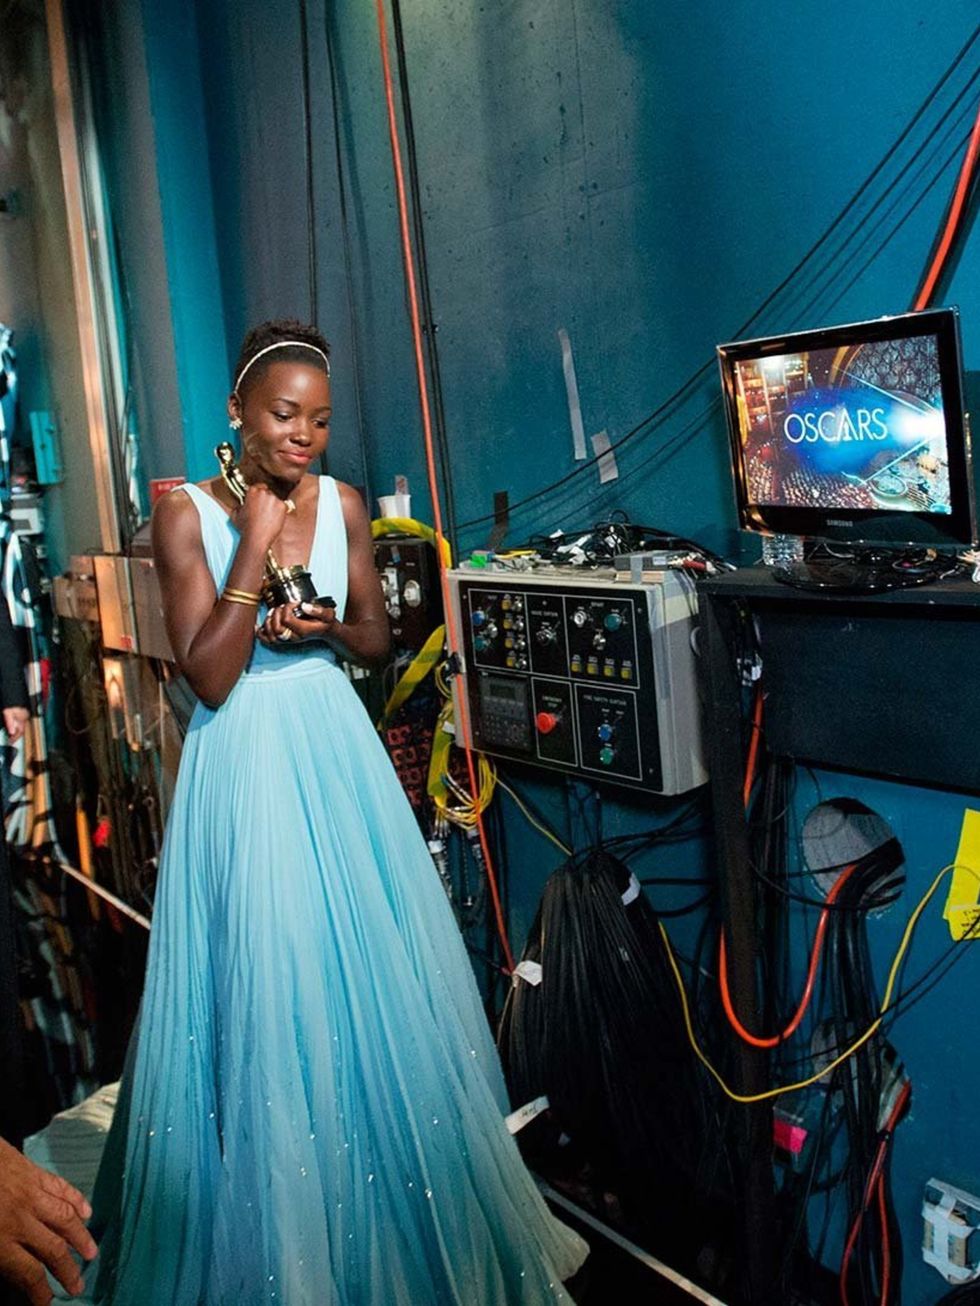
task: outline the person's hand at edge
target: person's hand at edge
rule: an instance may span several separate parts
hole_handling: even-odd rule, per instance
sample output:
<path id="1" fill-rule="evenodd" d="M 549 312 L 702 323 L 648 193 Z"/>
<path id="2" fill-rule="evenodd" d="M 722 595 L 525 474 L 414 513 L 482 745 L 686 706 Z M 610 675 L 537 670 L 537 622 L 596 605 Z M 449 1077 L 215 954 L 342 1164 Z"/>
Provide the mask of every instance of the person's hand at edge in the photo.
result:
<path id="1" fill-rule="evenodd" d="M 2 712 L 4 728 L 10 743 L 15 743 L 24 733 L 30 714 L 27 708 L 17 706 L 3 708 Z"/>
<path id="2" fill-rule="evenodd" d="M 73 1250 L 86 1260 L 91 1260 L 97 1255 L 97 1246 L 83 1223 L 91 1216 L 91 1207 L 80 1192 L 61 1178 L 37 1166 L 4 1141 L 0 1140 L 0 1275 L 21 1292 L 32 1306 L 49 1306 L 53 1296 L 45 1274 L 46 1269 L 73 1296 L 82 1293 L 83 1283 L 78 1267 L 71 1254 Z"/>

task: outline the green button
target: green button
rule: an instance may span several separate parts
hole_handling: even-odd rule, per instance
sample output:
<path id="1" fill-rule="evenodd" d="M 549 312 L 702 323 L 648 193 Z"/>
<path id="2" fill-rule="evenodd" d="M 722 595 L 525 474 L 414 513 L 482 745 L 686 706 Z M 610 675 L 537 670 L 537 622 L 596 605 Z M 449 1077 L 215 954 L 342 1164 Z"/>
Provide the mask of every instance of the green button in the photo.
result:
<path id="1" fill-rule="evenodd" d="M 610 766 L 614 760 L 615 750 L 611 747 L 607 745 L 602 748 L 599 753 L 599 760 L 602 765 L 606 766 Z"/>
<path id="2" fill-rule="evenodd" d="M 618 612 L 613 611 L 606 614 L 603 624 L 608 631 L 612 632 L 617 630 L 622 626 L 623 622 L 622 615 Z"/>

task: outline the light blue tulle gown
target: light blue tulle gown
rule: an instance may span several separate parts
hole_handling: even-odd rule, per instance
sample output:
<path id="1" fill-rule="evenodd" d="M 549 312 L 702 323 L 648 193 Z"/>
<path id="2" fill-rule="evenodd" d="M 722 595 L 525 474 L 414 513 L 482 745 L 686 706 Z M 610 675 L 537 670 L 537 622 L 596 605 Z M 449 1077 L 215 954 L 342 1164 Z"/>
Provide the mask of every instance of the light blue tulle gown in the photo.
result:
<path id="1" fill-rule="evenodd" d="M 452 911 L 382 744 L 332 652 L 321 644 L 280 651 L 256 644 L 252 661 L 226 702 L 215 711 L 198 704 L 186 739 L 163 851 L 141 1015 L 96 1190 L 94 1222 L 103 1248 L 87 1279 L 89 1298 L 124 1306 L 525 1306 L 571 1300 L 562 1283 L 583 1261 L 586 1245 L 548 1212 L 505 1127 L 506 1093 L 493 1044 Z M 321 477 L 311 569 L 319 594 L 332 594 L 342 617 L 347 593 L 346 533 L 336 483 Z M 239 536 L 219 504 L 195 486 L 184 486 L 198 509 L 208 565 L 221 592 Z"/>

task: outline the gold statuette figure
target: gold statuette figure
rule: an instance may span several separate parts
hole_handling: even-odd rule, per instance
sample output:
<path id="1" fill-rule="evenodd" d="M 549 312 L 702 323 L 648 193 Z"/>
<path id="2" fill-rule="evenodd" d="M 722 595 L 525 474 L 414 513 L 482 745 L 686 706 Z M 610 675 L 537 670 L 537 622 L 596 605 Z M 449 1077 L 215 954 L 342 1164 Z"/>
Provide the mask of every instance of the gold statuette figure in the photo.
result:
<path id="1" fill-rule="evenodd" d="M 322 607 L 335 607 L 334 599 L 326 596 L 317 596 L 311 573 L 301 564 L 284 567 L 280 565 L 270 549 L 267 553 L 261 596 L 263 602 L 270 608 L 286 604 L 298 605 L 305 602 L 317 604 Z M 224 482 L 239 505 L 244 503 L 248 485 L 235 459 L 234 450 L 230 443 L 222 442 L 215 449 Z"/>

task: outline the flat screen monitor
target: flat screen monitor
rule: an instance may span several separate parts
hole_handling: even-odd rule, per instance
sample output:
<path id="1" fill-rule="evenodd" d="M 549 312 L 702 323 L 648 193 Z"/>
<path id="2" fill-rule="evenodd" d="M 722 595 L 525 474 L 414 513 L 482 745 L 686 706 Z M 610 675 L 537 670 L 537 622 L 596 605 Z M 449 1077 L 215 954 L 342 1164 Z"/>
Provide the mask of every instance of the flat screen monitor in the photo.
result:
<path id="1" fill-rule="evenodd" d="M 976 535 L 968 429 L 964 412 L 958 313 L 946 308 L 719 346 L 718 351 L 732 452 L 739 521 L 743 529 L 823 539 L 891 545 L 970 546 Z"/>

